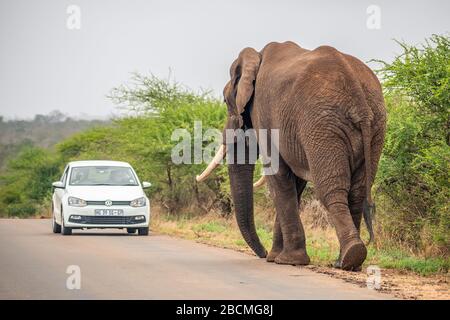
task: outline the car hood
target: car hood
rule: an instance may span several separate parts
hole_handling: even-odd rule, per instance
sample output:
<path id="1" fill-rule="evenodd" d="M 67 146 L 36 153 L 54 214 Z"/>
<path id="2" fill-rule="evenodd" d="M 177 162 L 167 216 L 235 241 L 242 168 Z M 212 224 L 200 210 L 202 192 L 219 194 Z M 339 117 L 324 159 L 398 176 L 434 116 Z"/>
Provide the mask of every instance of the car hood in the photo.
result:
<path id="1" fill-rule="evenodd" d="M 67 191 L 68 196 L 76 197 L 88 201 L 103 201 L 107 200 L 120 201 L 130 201 L 140 197 L 145 196 L 143 189 L 139 186 L 70 186 Z"/>

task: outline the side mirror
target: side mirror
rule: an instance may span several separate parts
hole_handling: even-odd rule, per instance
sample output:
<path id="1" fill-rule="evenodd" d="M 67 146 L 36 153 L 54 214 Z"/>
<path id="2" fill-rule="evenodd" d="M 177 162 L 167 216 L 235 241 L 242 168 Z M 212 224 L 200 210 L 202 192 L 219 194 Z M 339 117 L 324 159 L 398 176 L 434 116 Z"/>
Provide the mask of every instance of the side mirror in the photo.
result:
<path id="1" fill-rule="evenodd" d="M 142 188 L 144 189 L 149 188 L 153 185 L 149 182 L 143 181 L 142 184 Z"/>
<path id="2" fill-rule="evenodd" d="M 64 184 L 60 181 L 55 181 L 57 182 L 53 182 L 52 185 L 54 188 L 58 188 L 63 189 L 65 188 Z"/>

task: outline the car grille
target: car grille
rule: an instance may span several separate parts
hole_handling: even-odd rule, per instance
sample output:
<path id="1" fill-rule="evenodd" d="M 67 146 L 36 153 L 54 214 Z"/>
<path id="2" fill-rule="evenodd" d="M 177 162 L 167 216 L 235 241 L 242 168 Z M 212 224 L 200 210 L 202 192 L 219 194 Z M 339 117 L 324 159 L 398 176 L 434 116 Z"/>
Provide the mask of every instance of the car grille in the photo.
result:
<path id="1" fill-rule="evenodd" d="M 69 221 L 74 223 L 85 224 L 111 225 L 129 225 L 143 223 L 145 222 L 145 218 L 141 220 L 135 220 L 135 216 L 81 216 L 81 219 L 72 219 L 72 217 L 69 217 Z"/>
<path id="2" fill-rule="evenodd" d="M 131 201 L 112 201 L 112 206 L 129 206 L 131 202 Z M 105 205 L 105 201 L 86 201 L 86 204 L 89 205 L 94 205 L 103 206 Z"/>

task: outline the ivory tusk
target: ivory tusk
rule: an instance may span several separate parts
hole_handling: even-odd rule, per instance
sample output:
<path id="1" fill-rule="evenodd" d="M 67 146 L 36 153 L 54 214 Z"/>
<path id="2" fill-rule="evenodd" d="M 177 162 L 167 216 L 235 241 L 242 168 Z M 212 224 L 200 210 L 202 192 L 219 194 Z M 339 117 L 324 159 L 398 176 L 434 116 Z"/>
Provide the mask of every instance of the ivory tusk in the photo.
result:
<path id="1" fill-rule="evenodd" d="M 265 176 L 261 176 L 261 178 L 253 184 L 254 189 L 255 188 L 258 188 L 262 186 L 266 183 L 266 179 Z"/>
<path id="2" fill-rule="evenodd" d="M 196 180 L 197 182 L 201 182 L 205 180 L 212 172 L 214 169 L 218 167 L 220 163 L 226 155 L 226 146 L 222 144 L 214 157 L 207 167 L 201 174 L 196 176 Z"/>

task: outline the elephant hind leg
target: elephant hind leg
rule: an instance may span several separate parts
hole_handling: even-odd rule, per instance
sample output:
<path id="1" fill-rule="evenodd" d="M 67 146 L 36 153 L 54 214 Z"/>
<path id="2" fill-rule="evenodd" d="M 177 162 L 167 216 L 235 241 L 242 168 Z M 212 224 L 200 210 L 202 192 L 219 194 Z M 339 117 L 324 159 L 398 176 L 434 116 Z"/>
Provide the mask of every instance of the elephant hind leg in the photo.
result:
<path id="1" fill-rule="evenodd" d="M 359 235 L 360 235 L 360 230 L 363 211 L 363 205 L 366 194 L 364 184 L 362 187 L 358 186 L 354 187 L 353 184 L 348 197 L 349 204 L 349 208 L 352 220 Z M 334 267 L 338 268 L 342 268 L 342 264 L 341 252 L 339 256 L 334 265 Z M 353 267 L 352 270 L 355 271 L 361 271 L 361 266 L 357 267 Z M 364 249 L 361 249 L 363 252 L 364 254 Z"/>
<path id="2" fill-rule="evenodd" d="M 338 202 L 326 203 L 325 206 L 330 214 L 331 220 L 335 228 L 340 245 L 340 266 L 346 270 L 354 270 L 360 267 L 366 257 L 367 252 L 364 244 L 360 238 L 358 229 L 356 227 L 352 216 L 349 209 L 348 204 L 346 202 Z"/>
<path id="3" fill-rule="evenodd" d="M 365 176 L 364 166 L 361 166 L 353 173 L 352 178 L 351 185 L 348 197 L 348 202 L 351 215 L 356 228 L 360 234 L 360 229 L 363 211 L 364 202 L 366 197 Z"/>
<path id="4" fill-rule="evenodd" d="M 366 258 L 367 254 L 367 250 L 359 235 L 359 232 L 355 224 L 354 219 L 358 219 L 356 215 L 351 215 L 348 204 L 341 202 L 335 202 L 327 205 L 326 206 L 330 214 L 331 220 L 335 227 L 340 246 L 340 259 L 338 266 L 345 270 L 349 270 L 358 271 Z"/>
<path id="5" fill-rule="evenodd" d="M 314 182 L 317 194 L 328 211 L 330 215 L 330 219 L 335 228 L 340 245 L 340 261 L 338 265 L 345 270 L 359 270 L 367 255 L 367 250 L 359 235 L 359 231 L 357 227 L 358 221 L 357 215 L 352 216 L 349 206 L 349 195 L 351 184 L 351 176 L 350 169 L 347 158 L 344 154 L 340 155 L 336 151 L 332 160 L 322 157 L 317 160 L 312 167 L 313 171 Z"/>

